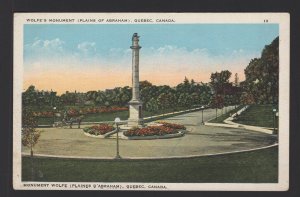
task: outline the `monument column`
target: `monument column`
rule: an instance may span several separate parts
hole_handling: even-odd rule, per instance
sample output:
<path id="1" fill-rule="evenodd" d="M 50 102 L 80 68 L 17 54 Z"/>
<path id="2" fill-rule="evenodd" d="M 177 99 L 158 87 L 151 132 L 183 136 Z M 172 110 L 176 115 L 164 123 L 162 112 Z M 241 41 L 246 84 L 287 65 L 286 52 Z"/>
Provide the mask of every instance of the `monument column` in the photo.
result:
<path id="1" fill-rule="evenodd" d="M 140 126 L 143 124 L 142 111 L 142 102 L 140 101 L 139 84 L 139 51 L 141 47 L 140 45 L 139 47 L 139 37 L 137 33 L 134 33 L 132 37 L 132 46 L 130 47 L 132 50 L 132 98 L 130 102 L 129 103 L 129 113 L 128 126 L 133 127 Z"/>

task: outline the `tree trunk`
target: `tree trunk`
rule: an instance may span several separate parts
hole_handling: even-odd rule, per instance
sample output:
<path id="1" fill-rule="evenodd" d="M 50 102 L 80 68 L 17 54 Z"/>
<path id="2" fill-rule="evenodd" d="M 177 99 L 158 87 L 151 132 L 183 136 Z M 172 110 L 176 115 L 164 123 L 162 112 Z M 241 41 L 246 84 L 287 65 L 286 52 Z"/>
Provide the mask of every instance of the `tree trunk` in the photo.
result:
<path id="1" fill-rule="evenodd" d="M 34 163 L 33 158 L 33 151 L 32 146 L 31 144 L 31 149 L 30 153 L 31 157 L 31 180 L 34 181 L 34 170 L 33 161 Z"/>

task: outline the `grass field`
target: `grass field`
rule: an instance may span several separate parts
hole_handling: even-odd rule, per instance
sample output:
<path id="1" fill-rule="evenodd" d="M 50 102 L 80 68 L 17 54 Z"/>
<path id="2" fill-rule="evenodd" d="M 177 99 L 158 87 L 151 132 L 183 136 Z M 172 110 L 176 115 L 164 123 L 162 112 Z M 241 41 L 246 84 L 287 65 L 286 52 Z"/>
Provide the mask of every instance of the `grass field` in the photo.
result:
<path id="1" fill-rule="evenodd" d="M 183 159 L 149 160 L 93 160 L 71 159 L 43 158 L 34 158 L 35 174 L 34 181 L 73 182 L 146 182 L 203 183 L 272 183 L 278 182 L 278 147 L 273 147 L 266 149 L 257 151 L 224 155 Z M 30 157 L 22 157 L 22 181 L 31 181 L 31 161 Z"/>
<path id="2" fill-rule="evenodd" d="M 128 111 L 120 111 L 118 112 L 103 113 L 87 114 L 85 115 L 83 121 L 86 122 L 95 122 L 108 121 L 112 121 L 117 117 L 119 117 L 124 120 L 124 119 L 128 119 L 128 115 L 129 115 Z M 50 118 L 44 117 L 40 118 L 38 118 L 38 125 L 52 125 L 54 121 L 53 117 Z M 58 121 L 58 119 L 55 120 Z"/>
<path id="3" fill-rule="evenodd" d="M 242 124 L 251 125 L 255 126 L 268 127 L 272 128 L 274 119 L 273 106 L 271 105 L 252 105 L 235 120 L 233 121 Z M 276 127 L 278 127 L 278 120 L 276 120 L 275 128 Z"/>

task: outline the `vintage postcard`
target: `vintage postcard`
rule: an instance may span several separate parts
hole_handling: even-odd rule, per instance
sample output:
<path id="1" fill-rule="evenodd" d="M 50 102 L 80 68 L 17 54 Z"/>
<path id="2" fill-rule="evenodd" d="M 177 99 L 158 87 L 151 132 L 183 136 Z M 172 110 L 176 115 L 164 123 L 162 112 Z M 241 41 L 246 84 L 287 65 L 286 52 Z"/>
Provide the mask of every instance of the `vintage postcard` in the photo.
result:
<path id="1" fill-rule="evenodd" d="M 13 146 L 13 188 L 19 190 L 128 190 L 245 191 L 286 191 L 289 187 L 289 77 L 290 17 L 288 13 L 15 13 L 14 17 Z"/>

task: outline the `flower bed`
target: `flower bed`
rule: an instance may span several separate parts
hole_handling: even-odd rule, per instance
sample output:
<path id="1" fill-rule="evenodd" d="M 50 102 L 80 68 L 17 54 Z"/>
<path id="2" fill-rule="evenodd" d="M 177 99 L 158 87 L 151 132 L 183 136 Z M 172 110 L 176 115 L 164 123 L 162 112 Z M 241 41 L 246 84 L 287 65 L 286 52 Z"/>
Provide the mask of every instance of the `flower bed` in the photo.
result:
<path id="1" fill-rule="evenodd" d="M 112 131 L 115 129 L 112 125 L 103 123 L 102 124 L 96 125 L 89 127 L 87 127 L 83 129 L 84 131 L 85 132 L 89 134 L 97 136 L 99 135 L 103 135 Z"/>
<path id="2" fill-rule="evenodd" d="M 84 109 L 80 109 L 79 112 L 81 114 L 86 114 L 103 113 L 115 112 L 122 111 L 126 111 L 129 109 L 126 107 L 120 107 L 115 106 L 111 107 L 92 107 Z"/>
<path id="3" fill-rule="evenodd" d="M 177 124 L 171 123 L 160 121 L 159 121 L 156 123 L 162 124 L 162 125 L 170 128 L 177 129 L 185 130 L 186 128 L 185 129 L 184 125 Z"/>
<path id="4" fill-rule="evenodd" d="M 142 128 L 135 128 L 128 130 L 123 133 L 124 135 L 129 137 L 132 136 L 161 136 L 165 135 L 178 133 L 179 130 L 183 130 L 186 128 L 182 125 L 174 124 L 164 122 L 159 124 L 163 124 L 159 126 L 150 126 Z"/>
<path id="5" fill-rule="evenodd" d="M 53 117 L 54 115 L 54 113 L 50 111 L 44 111 L 40 112 L 33 112 L 33 116 L 38 117 Z"/>
<path id="6" fill-rule="evenodd" d="M 72 109 L 72 108 L 68 110 L 67 113 L 69 117 L 79 116 L 79 111 L 75 109 Z"/>

